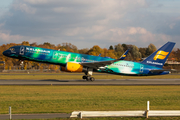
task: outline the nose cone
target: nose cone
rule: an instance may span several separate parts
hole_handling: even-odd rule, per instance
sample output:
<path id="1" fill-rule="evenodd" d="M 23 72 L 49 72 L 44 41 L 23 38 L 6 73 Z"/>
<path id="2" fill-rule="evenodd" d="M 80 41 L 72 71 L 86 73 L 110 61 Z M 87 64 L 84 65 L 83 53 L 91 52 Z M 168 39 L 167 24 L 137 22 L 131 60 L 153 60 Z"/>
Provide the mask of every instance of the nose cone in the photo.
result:
<path id="1" fill-rule="evenodd" d="M 3 52 L 4 57 L 5 56 L 9 56 L 10 55 L 10 51 L 8 50 L 7 50 Z"/>

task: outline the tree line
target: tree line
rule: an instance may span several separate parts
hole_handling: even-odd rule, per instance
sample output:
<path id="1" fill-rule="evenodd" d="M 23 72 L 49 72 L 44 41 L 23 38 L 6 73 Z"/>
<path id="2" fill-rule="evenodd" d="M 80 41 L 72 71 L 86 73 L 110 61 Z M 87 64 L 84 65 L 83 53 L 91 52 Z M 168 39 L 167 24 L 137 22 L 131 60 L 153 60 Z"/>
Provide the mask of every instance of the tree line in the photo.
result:
<path id="1" fill-rule="evenodd" d="M 120 58 L 123 53 L 128 49 L 130 49 L 130 50 L 125 60 L 134 61 L 141 61 L 143 57 L 144 58 L 145 58 L 157 50 L 154 44 L 148 44 L 150 45 L 146 48 L 138 48 L 137 46 L 129 44 L 119 44 L 112 46 L 111 44 L 108 49 L 106 48 L 101 48 L 97 45 L 95 45 L 91 48 L 78 49 L 76 46 L 70 43 L 64 43 L 56 45 L 52 44 L 48 42 L 44 42 L 43 44 L 38 44 L 35 42 L 31 44 L 27 41 L 23 41 L 22 43 L 18 44 L 14 43 L 4 44 L 0 46 L 0 61 L 5 61 L 5 68 L 6 70 L 17 69 L 21 69 L 20 65 L 21 63 L 22 62 L 17 59 L 14 59 L 6 57 L 2 54 L 3 52 L 13 46 L 22 45 L 39 47 L 57 50 L 72 52 L 78 53 L 91 55 L 105 57 L 110 57 L 115 59 Z M 25 70 L 30 69 L 37 69 L 41 70 L 45 69 L 58 70 L 59 68 L 59 66 L 55 65 L 40 63 L 36 62 L 28 61 L 25 60 L 23 66 Z M 178 48 L 179 49 L 174 49 L 171 53 L 168 59 L 180 62 L 180 49 Z M 2 62 L 1 65 L 2 67 Z"/>

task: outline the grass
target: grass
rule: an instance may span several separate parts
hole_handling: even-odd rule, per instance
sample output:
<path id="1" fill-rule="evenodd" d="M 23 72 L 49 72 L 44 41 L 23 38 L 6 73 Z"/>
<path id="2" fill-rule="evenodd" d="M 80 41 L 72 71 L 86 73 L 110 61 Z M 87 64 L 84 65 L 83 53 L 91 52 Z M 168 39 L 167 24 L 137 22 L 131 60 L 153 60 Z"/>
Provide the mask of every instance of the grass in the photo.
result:
<path id="1" fill-rule="evenodd" d="M 67 79 L 71 80 L 76 79 L 82 79 L 83 73 L 29 73 L 31 74 L 25 73 L 4 73 L 2 74 L 1 72 L 0 76 L 0 80 L 5 79 L 21 79 L 25 80 L 30 79 L 37 80 L 42 79 L 40 80 L 44 79 L 42 80 L 49 79 L 55 79 L 62 80 Z M 176 74 L 177 75 L 169 75 L 153 76 L 123 76 L 119 75 L 103 74 L 96 73 L 92 75 L 94 76 L 92 77 L 95 77 L 95 79 L 180 79 L 180 75 Z"/>
<path id="2" fill-rule="evenodd" d="M 179 86 L 0 86 L 0 114 L 8 114 L 8 109 L 11 105 L 13 114 L 24 113 L 70 113 L 77 110 L 88 111 L 104 111 L 109 110 L 107 111 L 136 110 L 146 110 L 146 104 L 149 99 L 150 103 L 150 110 L 180 110 L 180 91 Z"/>
<path id="3" fill-rule="evenodd" d="M 86 111 L 91 110 L 109 110 L 107 111 L 116 110 L 120 111 L 123 110 L 146 110 L 146 104 L 149 99 L 150 103 L 150 110 L 180 110 L 180 91 L 179 86 L 0 86 L 0 114 L 8 114 L 8 109 L 11 105 L 13 114 L 34 113 L 70 113 L 76 110 L 82 110 Z M 31 74 L 23 73 L 0 73 L 0 79 L 25 79 L 23 80 L 31 79 L 35 80 L 42 79 L 56 79 L 60 80 L 67 79 L 81 79 L 84 74 L 82 73 L 76 73 L 78 74 L 70 73 L 29 73 Z M 93 76 L 97 79 L 179 79 L 180 75 L 170 75 L 141 77 L 121 76 L 117 75 L 105 74 L 94 73 Z M 82 118 L 85 120 L 119 120 L 144 120 L 145 118 L 138 117 L 136 118 L 128 118 Z M 149 120 L 176 120 L 180 119 L 179 117 L 150 117 Z M 62 120 L 80 120 L 77 118 L 63 118 Z M 55 119 L 50 120 L 58 120 L 59 118 Z M 47 119 L 40 119 L 43 120 L 49 120 Z"/>

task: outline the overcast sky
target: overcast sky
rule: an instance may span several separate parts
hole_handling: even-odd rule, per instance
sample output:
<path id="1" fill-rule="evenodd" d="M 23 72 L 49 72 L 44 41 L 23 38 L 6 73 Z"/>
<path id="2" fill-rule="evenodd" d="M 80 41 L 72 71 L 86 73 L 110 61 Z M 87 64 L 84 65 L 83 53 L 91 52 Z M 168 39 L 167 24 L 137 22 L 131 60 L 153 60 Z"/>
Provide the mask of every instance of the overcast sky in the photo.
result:
<path id="1" fill-rule="evenodd" d="M 90 48 L 94 46 L 94 45 L 98 45 L 103 48 L 109 48 L 110 45 L 115 45 L 119 43 L 131 44 L 135 45 L 139 47 L 147 47 L 151 43 L 159 47 L 168 41 L 176 42 L 176 48 L 180 48 L 180 0 L 0 0 L 0 45 L 4 44 L 13 43 L 20 43 L 23 41 L 29 41 L 30 43 L 37 42 L 37 44 L 43 44 L 44 42 L 48 42 L 55 45 L 67 42 L 76 45 L 79 49 L 84 48 Z"/>

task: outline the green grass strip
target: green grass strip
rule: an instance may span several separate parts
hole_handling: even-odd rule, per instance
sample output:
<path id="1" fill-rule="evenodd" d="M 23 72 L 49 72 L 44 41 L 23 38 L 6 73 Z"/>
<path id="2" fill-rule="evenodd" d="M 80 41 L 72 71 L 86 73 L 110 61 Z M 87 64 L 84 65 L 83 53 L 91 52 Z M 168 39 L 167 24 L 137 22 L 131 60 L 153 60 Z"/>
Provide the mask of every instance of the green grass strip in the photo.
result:
<path id="1" fill-rule="evenodd" d="M 180 110 L 180 86 L 0 86 L 0 114 L 8 114 L 8 109 L 11 105 L 13 114 L 22 113 L 70 113 L 77 110 L 88 111 L 106 111 L 137 110 L 146 110 L 146 105 L 147 101 L 150 101 L 150 110 Z"/>

